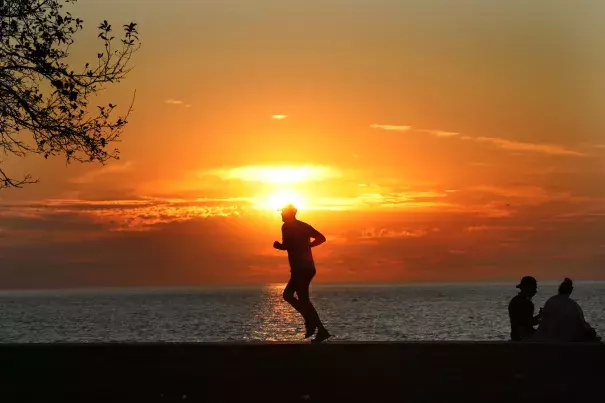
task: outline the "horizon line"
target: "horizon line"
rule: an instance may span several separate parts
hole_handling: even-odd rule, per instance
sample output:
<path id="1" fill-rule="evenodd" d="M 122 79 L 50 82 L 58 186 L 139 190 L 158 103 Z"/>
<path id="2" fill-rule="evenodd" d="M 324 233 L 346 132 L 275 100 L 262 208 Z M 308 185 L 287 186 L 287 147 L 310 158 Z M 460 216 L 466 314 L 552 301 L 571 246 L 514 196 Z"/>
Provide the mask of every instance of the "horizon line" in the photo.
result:
<path id="1" fill-rule="evenodd" d="M 282 282 L 252 283 L 214 284 L 180 285 L 131 285 L 97 286 L 56 287 L 40 288 L 0 288 L 0 294 L 29 293 L 60 292 L 74 292 L 81 291 L 85 292 L 98 291 L 149 291 L 190 290 L 225 289 L 242 288 L 246 289 L 285 286 L 287 281 Z M 365 282 L 322 282 L 314 284 L 313 287 L 321 288 L 328 287 L 396 287 L 419 286 L 438 286 L 475 285 L 510 285 L 514 289 L 519 280 L 492 280 L 488 281 L 482 280 L 470 281 L 427 281 Z M 598 283 L 605 283 L 605 279 L 577 279 L 573 282 L 577 284 Z M 562 280 L 549 279 L 539 281 L 538 284 L 559 284 Z"/>

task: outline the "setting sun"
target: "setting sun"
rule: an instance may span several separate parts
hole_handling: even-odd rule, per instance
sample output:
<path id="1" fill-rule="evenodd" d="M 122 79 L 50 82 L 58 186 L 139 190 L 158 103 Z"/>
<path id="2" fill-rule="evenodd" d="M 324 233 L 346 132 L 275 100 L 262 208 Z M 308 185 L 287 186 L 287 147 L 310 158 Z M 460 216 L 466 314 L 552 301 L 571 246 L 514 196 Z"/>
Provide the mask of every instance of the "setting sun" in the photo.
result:
<path id="1" fill-rule="evenodd" d="M 280 189 L 269 192 L 268 194 L 257 197 L 255 205 L 261 209 L 276 210 L 288 204 L 292 204 L 299 209 L 303 209 L 308 207 L 307 198 L 297 191 L 292 189 Z"/>
<path id="2" fill-rule="evenodd" d="M 256 166 L 243 166 L 225 170 L 217 170 L 207 173 L 219 177 L 224 180 L 258 183 L 262 187 L 253 199 L 253 204 L 257 209 L 274 211 L 288 204 L 293 204 L 300 209 L 307 209 L 311 208 L 309 201 L 309 190 L 303 184 L 311 182 L 320 182 L 341 176 L 339 172 L 331 167 L 308 165 L 300 165 L 264 166 L 258 165 Z"/>

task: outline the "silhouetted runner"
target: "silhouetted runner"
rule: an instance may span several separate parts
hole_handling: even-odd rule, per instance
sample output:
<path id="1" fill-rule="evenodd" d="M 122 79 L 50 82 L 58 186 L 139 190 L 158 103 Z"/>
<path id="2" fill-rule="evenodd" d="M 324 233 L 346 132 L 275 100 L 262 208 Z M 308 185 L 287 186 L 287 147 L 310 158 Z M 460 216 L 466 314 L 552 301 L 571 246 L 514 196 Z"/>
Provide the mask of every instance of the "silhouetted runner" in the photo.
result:
<path id="1" fill-rule="evenodd" d="M 297 210 L 292 204 L 281 209 L 282 224 L 282 242 L 275 241 L 273 245 L 275 249 L 287 251 L 291 274 L 291 277 L 283 292 L 283 298 L 295 308 L 304 317 L 306 330 L 305 338 L 311 337 L 317 329 L 317 334 L 313 342 L 320 343 L 331 336 L 323 325 L 315 308 L 309 299 L 309 288 L 316 271 L 311 248 L 320 245 L 326 241 L 325 236 L 308 224 L 296 219 Z"/>

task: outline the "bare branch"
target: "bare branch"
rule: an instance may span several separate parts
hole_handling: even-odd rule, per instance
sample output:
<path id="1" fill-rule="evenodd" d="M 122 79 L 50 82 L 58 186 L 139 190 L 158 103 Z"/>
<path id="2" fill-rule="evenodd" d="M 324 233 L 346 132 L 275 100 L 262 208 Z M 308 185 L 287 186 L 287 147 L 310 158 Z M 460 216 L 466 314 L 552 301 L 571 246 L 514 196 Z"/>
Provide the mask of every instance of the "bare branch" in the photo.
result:
<path id="1" fill-rule="evenodd" d="M 0 189 L 12 187 L 13 188 L 19 188 L 23 187 L 23 185 L 36 183 L 38 182 L 37 178 L 36 180 L 32 179 L 31 175 L 27 175 L 21 179 L 17 180 L 12 178 L 5 173 L 1 168 L 0 171 Z"/>

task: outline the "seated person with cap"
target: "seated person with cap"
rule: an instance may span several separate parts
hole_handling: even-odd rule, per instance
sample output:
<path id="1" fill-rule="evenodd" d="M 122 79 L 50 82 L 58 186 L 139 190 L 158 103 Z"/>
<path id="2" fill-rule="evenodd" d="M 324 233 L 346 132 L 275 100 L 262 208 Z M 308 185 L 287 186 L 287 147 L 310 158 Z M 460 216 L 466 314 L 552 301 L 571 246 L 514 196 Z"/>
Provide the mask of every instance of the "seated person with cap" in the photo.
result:
<path id="1" fill-rule="evenodd" d="M 510 302 L 508 308 L 511 327 L 511 340 L 516 341 L 526 341 L 532 338 L 536 330 L 534 326 L 538 325 L 541 317 L 541 310 L 538 315 L 534 316 L 534 305 L 531 299 L 537 294 L 537 282 L 535 278 L 530 276 L 522 277 L 521 283 L 516 286 L 520 291 Z"/>

